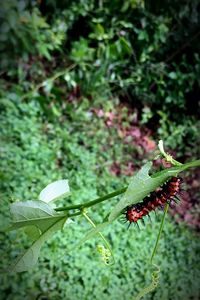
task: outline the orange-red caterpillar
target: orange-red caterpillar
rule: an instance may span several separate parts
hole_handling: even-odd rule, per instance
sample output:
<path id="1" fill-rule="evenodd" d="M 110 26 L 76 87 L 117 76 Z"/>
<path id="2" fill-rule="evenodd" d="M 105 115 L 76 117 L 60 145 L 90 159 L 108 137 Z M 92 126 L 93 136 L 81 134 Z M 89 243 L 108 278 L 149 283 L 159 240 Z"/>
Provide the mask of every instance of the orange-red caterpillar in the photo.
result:
<path id="1" fill-rule="evenodd" d="M 163 208 L 163 206 L 167 203 L 171 203 L 176 197 L 180 192 L 180 188 L 182 181 L 182 179 L 177 177 L 172 177 L 168 182 L 164 184 L 160 190 L 153 192 L 148 196 L 143 199 L 143 201 L 133 205 L 127 207 L 125 212 L 126 220 L 130 222 L 130 225 L 133 221 L 135 223 L 139 220 L 143 221 L 143 217 L 147 215 L 149 215 L 149 213 L 157 208 Z"/>

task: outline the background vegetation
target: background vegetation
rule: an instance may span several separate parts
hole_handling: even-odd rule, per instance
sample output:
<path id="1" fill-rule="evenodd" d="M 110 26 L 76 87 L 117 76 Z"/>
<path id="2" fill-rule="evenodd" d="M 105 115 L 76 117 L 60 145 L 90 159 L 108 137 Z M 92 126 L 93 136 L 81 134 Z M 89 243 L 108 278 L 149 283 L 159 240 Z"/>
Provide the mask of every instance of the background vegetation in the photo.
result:
<path id="1" fill-rule="evenodd" d="M 0 182 L 1 186 L 1 271 L 1 299 L 19 300 L 24 299 L 86 299 L 132 299 L 150 280 L 151 270 L 147 260 L 154 244 L 160 223 L 160 214 L 138 232 L 132 227 L 129 231 L 118 221 L 104 231 L 113 248 L 116 262 L 114 266 L 104 267 L 96 250 L 99 240 L 94 238 L 79 249 L 72 249 L 90 227 L 81 217 L 52 238 L 43 249 L 38 267 L 27 273 L 13 274 L 4 273 L 10 262 L 28 242 L 23 234 L 5 233 L 4 228 L 8 225 L 9 204 L 17 200 L 37 199 L 39 193 L 49 182 L 63 178 L 69 179 L 72 192 L 71 199 L 59 202 L 63 204 L 86 201 L 113 191 L 129 182 L 131 176 L 147 159 L 152 158 L 158 139 L 163 139 L 167 147 L 177 159 L 183 162 L 198 158 L 200 153 L 199 123 L 200 58 L 199 1 L 157 1 L 119 0 L 108 1 L 82 0 L 76 1 L 19 1 L 9 0 L 3 2 L 0 10 L 1 92 L 0 106 L 1 112 Z M 145 299 L 200 299 L 199 283 L 200 249 L 199 241 L 199 170 L 185 174 L 186 189 L 181 204 L 171 212 L 175 217 L 168 215 L 156 262 L 161 268 L 160 286 L 153 292 Z M 95 222 L 100 223 L 118 199 L 94 207 L 89 212 Z"/>

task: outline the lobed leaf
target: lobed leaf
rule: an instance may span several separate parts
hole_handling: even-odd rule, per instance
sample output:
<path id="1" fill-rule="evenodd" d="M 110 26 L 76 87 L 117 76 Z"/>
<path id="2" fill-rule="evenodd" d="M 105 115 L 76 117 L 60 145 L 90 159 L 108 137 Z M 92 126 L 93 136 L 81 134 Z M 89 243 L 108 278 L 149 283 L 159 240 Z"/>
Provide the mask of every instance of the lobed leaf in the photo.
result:
<path id="1" fill-rule="evenodd" d="M 56 212 L 53 208 L 46 203 L 38 200 L 34 201 L 30 200 L 32 201 L 18 202 L 14 203 L 10 205 L 10 208 L 11 214 L 13 218 L 13 222 L 10 227 L 9 230 L 14 230 L 23 227 L 27 227 L 25 231 L 31 238 L 32 239 L 34 239 L 39 236 L 44 232 L 53 224 L 61 218 L 66 216 L 65 214 L 61 214 Z M 35 228 L 32 227 L 34 226 Z"/>
<path id="2" fill-rule="evenodd" d="M 44 217 L 50 217 L 54 215 L 56 213 L 54 209 L 43 201 L 36 201 L 31 200 L 27 201 L 24 201 L 16 202 L 10 205 L 10 211 L 14 221 L 24 221 L 28 220 L 33 219 Z"/>

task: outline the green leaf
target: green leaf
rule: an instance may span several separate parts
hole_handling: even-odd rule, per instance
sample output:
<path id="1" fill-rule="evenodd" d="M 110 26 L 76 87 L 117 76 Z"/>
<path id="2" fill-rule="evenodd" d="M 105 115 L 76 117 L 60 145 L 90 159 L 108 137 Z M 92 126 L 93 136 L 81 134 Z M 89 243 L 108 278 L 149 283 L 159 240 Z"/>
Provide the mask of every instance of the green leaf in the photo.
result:
<path id="1" fill-rule="evenodd" d="M 17 221 L 12 223 L 8 230 L 10 230 L 9 231 L 18 229 L 24 227 L 35 226 L 38 232 L 37 234 L 30 229 L 26 228 L 25 232 L 26 232 L 33 240 L 35 235 L 40 235 L 54 222 L 62 217 L 66 217 L 66 215 L 62 214 L 57 214 L 57 215 L 50 217 L 45 217 L 30 219 L 23 221 Z"/>
<path id="2" fill-rule="evenodd" d="M 27 226 L 24 231 L 25 231 L 26 234 L 30 237 L 32 241 L 34 241 L 40 237 L 41 233 L 41 231 L 35 226 L 30 226 L 32 225 L 28 226 Z"/>
<path id="3" fill-rule="evenodd" d="M 47 217 L 52 216 L 56 213 L 54 209 L 46 203 L 42 201 L 36 201 L 30 200 L 28 201 L 24 201 L 16 202 L 10 205 L 10 211 L 14 221 L 21 221 L 43 217 Z"/>
<path id="4" fill-rule="evenodd" d="M 25 271 L 34 266 L 37 261 L 41 247 L 44 242 L 51 237 L 52 233 L 57 230 L 62 228 L 67 218 L 66 214 L 61 214 L 52 209 L 47 203 L 40 201 L 27 201 L 25 202 L 18 202 L 11 204 L 10 208 L 13 219 L 13 223 L 9 230 L 17 229 L 21 227 L 26 227 L 25 232 L 30 236 L 32 240 L 35 240 L 32 245 L 22 256 L 17 259 L 15 263 L 11 269 L 17 272 Z"/>
<path id="5" fill-rule="evenodd" d="M 178 167 L 167 169 L 161 172 L 156 173 L 154 176 L 149 176 L 149 171 L 153 163 L 149 162 L 148 161 L 141 169 L 131 180 L 131 181 L 125 193 L 122 198 L 117 204 L 111 212 L 108 219 L 110 222 L 117 218 L 120 214 L 123 209 L 132 204 L 138 203 L 138 202 L 143 200 L 146 196 L 148 196 L 150 192 L 154 191 L 170 178 L 170 177 L 175 176 L 181 171 L 183 170 L 184 166 L 184 165 Z"/>
<path id="6" fill-rule="evenodd" d="M 128 40 L 123 37 L 122 36 L 119 40 L 123 50 L 125 54 L 126 54 L 126 53 L 130 55 L 131 53 L 132 55 L 132 48 Z"/>
<path id="7" fill-rule="evenodd" d="M 26 271 L 33 267 L 37 262 L 41 247 L 45 241 L 49 239 L 55 231 L 62 229 L 67 217 L 65 216 L 55 220 L 41 235 L 31 246 L 28 250 L 26 250 L 24 254 L 18 258 L 11 268 L 12 272 L 21 272 Z"/>
<path id="8" fill-rule="evenodd" d="M 10 208 L 11 214 L 13 218 L 13 222 L 9 230 L 12 230 L 28 226 L 34 226 L 38 229 L 33 231 L 33 230 L 27 228 L 26 232 L 33 240 L 34 236 L 36 236 L 40 235 L 55 222 L 61 218 L 66 216 L 66 215 L 58 213 L 54 210 L 47 203 L 40 201 L 34 201 L 30 200 L 32 201 L 21 202 L 17 202 L 10 205 Z"/>
<path id="9" fill-rule="evenodd" d="M 43 201 L 47 203 L 53 201 L 54 201 L 59 198 L 69 196 L 70 194 L 70 190 L 68 182 L 68 180 L 58 180 L 48 185 L 41 191 L 39 196 L 39 200 Z"/>
<path id="10" fill-rule="evenodd" d="M 175 72 L 171 72 L 168 74 L 169 78 L 173 79 L 177 79 L 177 73 Z"/>
<path id="11" fill-rule="evenodd" d="M 50 93 L 53 87 L 53 81 L 49 79 L 50 80 L 47 80 L 43 82 L 43 86 L 45 93 L 48 93 L 46 94 Z M 45 53 L 44 55 L 46 56 Z"/>
<path id="12" fill-rule="evenodd" d="M 105 31 L 103 27 L 99 22 L 97 25 L 96 23 L 95 30 L 96 34 L 101 35 L 102 35 L 106 32 Z"/>

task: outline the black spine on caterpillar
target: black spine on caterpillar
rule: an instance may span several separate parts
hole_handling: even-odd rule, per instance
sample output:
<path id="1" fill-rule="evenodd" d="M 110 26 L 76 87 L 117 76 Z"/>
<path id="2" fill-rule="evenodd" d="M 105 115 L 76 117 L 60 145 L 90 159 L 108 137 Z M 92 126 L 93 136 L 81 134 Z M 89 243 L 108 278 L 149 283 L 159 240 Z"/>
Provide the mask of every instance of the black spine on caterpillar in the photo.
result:
<path id="1" fill-rule="evenodd" d="M 147 215 L 152 211 L 154 211 L 158 208 L 163 208 L 166 203 L 172 204 L 171 203 L 174 199 L 180 192 L 181 185 L 182 181 L 182 179 L 178 177 L 172 177 L 169 181 L 162 186 L 158 191 L 152 192 L 149 196 L 144 198 L 143 201 L 133 205 L 126 208 L 125 217 L 126 215 L 126 220 L 130 222 L 130 224 L 134 222 L 135 224 L 139 220 L 143 221 L 143 217 Z"/>

